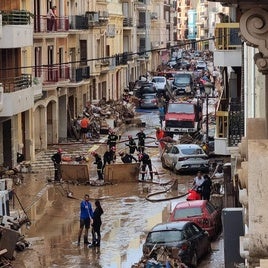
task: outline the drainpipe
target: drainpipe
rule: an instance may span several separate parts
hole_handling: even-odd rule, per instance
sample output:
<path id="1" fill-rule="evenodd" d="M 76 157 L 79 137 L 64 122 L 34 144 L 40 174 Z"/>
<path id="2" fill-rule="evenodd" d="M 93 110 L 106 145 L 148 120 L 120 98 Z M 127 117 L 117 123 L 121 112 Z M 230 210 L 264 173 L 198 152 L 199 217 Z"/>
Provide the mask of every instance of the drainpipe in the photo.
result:
<path id="1" fill-rule="evenodd" d="M 252 60 L 251 62 L 252 67 L 251 70 L 251 80 L 252 96 L 252 100 L 251 98 L 252 104 L 252 118 L 255 118 L 255 64 Z M 249 58 L 254 59 L 254 57 L 256 50 L 255 48 L 251 48 L 251 57 Z"/>

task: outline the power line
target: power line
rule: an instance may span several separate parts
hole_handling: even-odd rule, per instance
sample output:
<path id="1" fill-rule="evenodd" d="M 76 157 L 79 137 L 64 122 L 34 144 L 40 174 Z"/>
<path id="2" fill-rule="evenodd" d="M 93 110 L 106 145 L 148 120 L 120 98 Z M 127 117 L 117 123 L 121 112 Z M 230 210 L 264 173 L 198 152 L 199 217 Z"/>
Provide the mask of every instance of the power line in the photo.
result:
<path id="1" fill-rule="evenodd" d="M 148 53 L 155 52 L 165 51 L 170 49 L 181 48 L 198 43 L 206 42 L 207 41 L 214 40 L 231 36 L 231 32 L 230 34 L 218 36 L 218 37 L 213 36 L 213 37 L 203 39 L 199 40 L 186 40 L 180 44 L 178 44 L 171 46 L 167 46 L 163 48 L 157 48 L 148 50 L 144 50 L 139 52 L 125 52 L 116 54 L 112 56 L 108 56 L 95 58 L 91 59 L 84 59 L 76 61 L 72 61 L 60 63 L 47 64 L 43 65 L 34 65 L 21 67 L 3 68 L 0 69 L 1 71 L 14 70 L 25 69 L 44 68 L 48 68 L 59 67 L 65 65 L 75 64 L 96 61 L 98 61 L 116 59 L 116 57 L 118 57 L 122 59 L 124 56 L 127 60 L 129 56 L 140 55 L 144 55 Z"/>

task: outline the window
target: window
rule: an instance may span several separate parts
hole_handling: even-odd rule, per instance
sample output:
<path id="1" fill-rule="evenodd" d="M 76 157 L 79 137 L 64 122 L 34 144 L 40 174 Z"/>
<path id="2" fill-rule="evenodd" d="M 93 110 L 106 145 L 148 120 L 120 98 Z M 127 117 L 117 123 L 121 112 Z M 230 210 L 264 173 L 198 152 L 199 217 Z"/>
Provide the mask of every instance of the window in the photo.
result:
<path id="1" fill-rule="evenodd" d="M 176 220 L 188 218 L 196 216 L 202 216 L 202 209 L 199 207 L 191 207 L 189 208 L 181 208 L 175 209 L 174 218 L 174 220 Z"/>
<path id="2" fill-rule="evenodd" d="M 149 233 L 147 238 L 146 241 L 148 243 L 167 243 L 180 241 L 182 238 L 182 232 L 179 230 L 160 230 L 162 231 L 153 232 Z"/>

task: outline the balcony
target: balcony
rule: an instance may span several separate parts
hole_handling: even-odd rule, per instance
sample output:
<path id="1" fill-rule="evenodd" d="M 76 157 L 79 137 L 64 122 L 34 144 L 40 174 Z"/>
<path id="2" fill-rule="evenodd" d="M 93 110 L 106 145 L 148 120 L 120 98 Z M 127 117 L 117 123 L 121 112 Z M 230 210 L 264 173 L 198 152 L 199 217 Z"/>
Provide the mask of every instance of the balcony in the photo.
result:
<path id="1" fill-rule="evenodd" d="M 90 77 L 90 67 L 88 66 L 82 66 L 84 67 L 72 68 L 71 67 L 71 72 L 70 81 L 76 83 L 83 81 L 85 79 L 89 79 Z"/>
<path id="2" fill-rule="evenodd" d="M 48 33 L 67 32 L 69 29 L 69 18 L 65 16 L 59 17 L 56 18 L 53 23 L 49 22 L 46 15 L 42 15 L 40 16 L 35 16 L 34 21 L 34 32 L 37 33 L 43 33 L 50 32 Z"/>
<path id="3" fill-rule="evenodd" d="M 214 64 L 217 66 L 241 66 L 241 40 L 238 34 L 239 34 L 239 23 L 218 23 L 220 24 L 216 24 L 215 31 L 215 46 L 216 50 L 214 52 Z"/>
<path id="4" fill-rule="evenodd" d="M 35 77 L 43 79 L 42 80 L 44 85 L 46 84 L 59 83 L 66 81 L 68 82 L 70 79 L 70 70 L 69 66 L 49 66 L 45 67 L 37 67 L 34 69 Z"/>
<path id="5" fill-rule="evenodd" d="M 16 10 L 11 11 L 2 11 L 2 15 L 0 15 L 2 18 L 2 25 L 0 25 L 0 49 L 11 48 L 16 48 L 29 46 L 33 46 L 33 26 L 31 23 L 31 16 L 29 12 L 21 10 L 22 11 Z"/>
<path id="6" fill-rule="evenodd" d="M 123 27 L 133 27 L 133 18 L 125 17 L 123 20 Z"/>
<path id="7" fill-rule="evenodd" d="M 107 25 L 109 21 L 109 13 L 106 11 L 99 11 L 99 24 L 102 25 Z"/>
<path id="8" fill-rule="evenodd" d="M 83 15 L 78 15 L 74 16 L 69 16 L 70 25 L 70 29 L 73 30 L 83 30 L 88 29 L 89 25 L 88 24 L 88 17 L 87 17 Z"/>
<path id="9" fill-rule="evenodd" d="M 32 108 L 34 104 L 34 89 L 32 86 L 32 76 L 29 74 L 22 74 L 21 76 L 8 78 L 4 78 L 0 79 L 2 85 L 0 93 L 0 117 L 7 116 L 12 116 Z"/>

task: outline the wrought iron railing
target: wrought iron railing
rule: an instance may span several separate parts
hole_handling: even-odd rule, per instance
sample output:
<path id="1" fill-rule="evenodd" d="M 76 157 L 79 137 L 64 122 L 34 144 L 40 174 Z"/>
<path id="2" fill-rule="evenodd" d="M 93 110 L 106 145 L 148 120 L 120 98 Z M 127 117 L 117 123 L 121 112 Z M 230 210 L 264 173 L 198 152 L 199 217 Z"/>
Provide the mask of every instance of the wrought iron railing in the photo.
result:
<path id="1" fill-rule="evenodd" d="M 46 67 L 37 67 L 34 69 L 35 77 L 42 77 L 42 79 L 44 83 L 57 82 L 70 79 L 70 70 L 69 66 L 48 66 Z"/>
<path id="2" fill-rule="evenodd" d="M 0 84 L 1 82 L 4 89 L 4 93 L 9 93 L 24 89 L 32 86 L 32 75 L 30 74 L 21 74 L 20 76 L 4 78 L 0 78 Z"/>
<path id="3" fill-rule="evenodd" d="M 221 50 L 228 50 L 235 49 L 239 47 L 241 47 L 242 42 L 239 36 L 239 23 L 217 23 L 215 29 L 215 45 L 216 49 Z"/>
<path id="4" fill-rule="evenodd" d="M 27 11 L 23 10 L 13 10 L 11 11 L 1 11 L 2 17 L 2 25 L 26 25 L 31 23 L 31 17 L 33 17 L 31 13 Z"/>
<path id="5" fill-rule="evenodd" d="M 69 29 L 69 18 L 65 16 L 60 17 L 56 17 L 52 23 L 47 17 L 47 16 L 42 15 L 40 16 L 35 16 L 34 19 L 34 32 L 38 33 L 39 32 L 57 32 L 68 31 Z"/>

